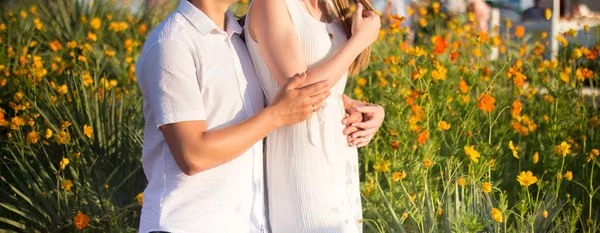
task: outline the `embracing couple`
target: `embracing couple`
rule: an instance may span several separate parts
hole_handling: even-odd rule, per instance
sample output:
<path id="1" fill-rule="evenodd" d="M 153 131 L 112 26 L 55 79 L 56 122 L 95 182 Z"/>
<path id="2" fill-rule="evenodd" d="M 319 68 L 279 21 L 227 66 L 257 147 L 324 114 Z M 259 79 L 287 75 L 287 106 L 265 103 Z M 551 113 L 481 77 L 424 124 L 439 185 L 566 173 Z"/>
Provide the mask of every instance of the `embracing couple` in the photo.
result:
<path id="1" fill-rule="evenodd" d="M 371 10 L 368 2 L 357 3 L 355 13 L 350 12 L 350 2 L 344 0 L 254 0 L 249 8 L 244 31 L 227 8 L 237 0 L 181 0 L 179 7 L 158 25 L 148 37 L 137 65 L 138 82 L 143 94 L 145 125 L 142 161 L 148 184 L 144 192 L 140 232 L 171 232 L 175 233 L 198 232 L 362 232 L 357 148 L 368 144 L 383 122 L 384 113 L 382 107 L 347 98 L 343 93 L 348 73 L 356 73 L 368 64 L 371 44 L 376 40 L 380 27 L 379 17 Z"/>

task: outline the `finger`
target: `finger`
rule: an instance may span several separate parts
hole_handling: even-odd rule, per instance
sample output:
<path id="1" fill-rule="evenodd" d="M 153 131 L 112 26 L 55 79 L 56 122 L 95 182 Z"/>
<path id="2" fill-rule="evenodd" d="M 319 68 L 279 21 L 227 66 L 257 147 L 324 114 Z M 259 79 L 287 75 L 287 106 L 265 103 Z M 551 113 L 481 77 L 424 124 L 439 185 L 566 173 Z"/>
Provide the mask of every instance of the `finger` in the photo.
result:
<path id="1" fill-rule="evenodd" d="M 353 139 L 350 137 L 350 133 L 351 134 L 358 131 L 359 129 L 355 127 L 349 126 L 345 128 L 344 127 L 343 133 L 344 135 L 348 135 L 347 138 L 348 142 L 349 142 Z"/>
<path id="2" fill-rule="evenodd" d="M 352 114 L 356 113 L 363 114 L 358 111 L 358 106 L 354 104 L 353 105 L 345 109 L 346 113 L 348 114 Z"/>
<path id="3" fill-rule="evenodd" d="M 365 10 L 362 11 L 362 16 L 363 18 L 367 18 L 371 16 L 373 14 L 370 14 L 375 12 L 373 12 L 365 9 Z"/>
<path id="4" fill-rule="evenodd" d="M 342 94 L 342 99 L 344 104 L 344 108 L 346 109 L 351 108 L 354 103 L 353 99 L 344 94 Z"/>
<path id="5" fill-rule="evenodd" d="M 351 138 L 356 139 L 356 138 L 372 136 L 377 132 L 375 129 L 371 128 L 372 129 L 368 129 L 360 130 L 351 134 Z"/>
<path id="6" fill-rule="evenodd" d="M 316 95 L 311 96 L 309 101 L 308 102 L 309 106 L 310 105 L 320 104 L 322 102 L 331 94 L 329 90 L 326 91 L 321 93 L 320 93 Z"/>
<path id="7" fill-rule="evenodd" d="M 303 73 L 294 75 L 295 76 L 291 78 L 290 82 L 287 83 L 285 87 L 285 90 L 292 90 L 297 88 L 301 86 L 301 84 L 305 81 L 306 77 L 306 73 L 304 71 Z"/>
<path id="8" fill-rule="evenodd" d="M 353 112 L 355 113 L 351 113 L 348 117 L 346 117 L 342 120 L 342 124 L 345 125 L 349 125 L 349 124 L 361 122 L 363 120 L 362 115 L 362 114 L 358 112 Z"/>
<path id="9" fill-rule="evenodd" d="M 377 128 L 379 127 L 379 123 L 376 121 L 372 120 L 368 120 L 368 121 L 353 123 L 350 125 L 361 129 L 366 129 Z"/>
<path id="10" fill-rule="evenodd" d="M 357 107 L 357 110 L 362 113 L 371 113 L 375 112 L 379 110 L 379 106 L 377 105 L 368 105 L 364 106 L 361 106 Z"/>
<path id="11" fill-rule="evenodd" d="M 300 90 L 302 95 L 306 95 L 311 96 L 315 94 L 316 94 L 328 89 L 330 81 L 328 80 L 321 80 L 323 81 L 316 82 L 309 85 L 303 87 L 298 89 Z"/>
<path id="12" fill-rule="evenodd" d="M 356 8 L 354 14 L 354 20 L 358 20 L 362 19 L 362 15 L 363 13 L 364 7 L 361 3 L 357 3 L 356 6 Z"/>
<path id="13" fill-rule="evenodd" d="M 358 148 L 363 147 L 369 144 L 371 140 L 371 138 L 361 138 L 357 139 L 351 142 L 351 144 L 355 145 Z"/>

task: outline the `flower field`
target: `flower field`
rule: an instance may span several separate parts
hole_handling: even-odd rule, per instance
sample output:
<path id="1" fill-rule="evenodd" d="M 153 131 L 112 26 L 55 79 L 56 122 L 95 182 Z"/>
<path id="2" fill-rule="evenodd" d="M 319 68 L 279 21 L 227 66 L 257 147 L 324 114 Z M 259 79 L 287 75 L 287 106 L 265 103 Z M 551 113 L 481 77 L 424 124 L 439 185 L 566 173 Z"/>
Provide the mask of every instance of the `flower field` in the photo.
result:
<path id="1" fill-rule="evenodd" d="M 400 27 L 401 17 L 393 17 L 385 24 L 373 49 L 372 61 L 368 69 L 348 81 L 347 92 L 354 97 L 382 105 L 386 110 L 386 120 L 372 143 L 361 150 L 361 189 L 363 196 L 364 228 L 366 232 L 600 232 L 600 96 L 584 93 L 584 89 L 596 88 L 600 82 L 600 40 L 591 46 L 583 46 L 574 39 L 579 33 L 591 38 L 600 38 L 599 28 L 585 26 L 581 31 L 572 30 L 556 36 L 561 44 L 557 57 L 551 58 L 548 32 L 526 32 L 523 26 L 503 20 L 500 31 L 478 32 L 472 14 L 454 16 L 441 12 L 439 3 L 433 2 L 410 10 L 417 23 L 415 44 L 406 40 L 407 30 Z M 146 36 L 167 12 L 132 11 L 121 1 L 25 0 L 0 10 L 0 229 L 23 232 L 135 232 L 146 181 L 140 164 L 143 129 L 142 98 L 136 82 L 135 65 Z M 241 2 L 235 5 L 235 11 L 243 12 L 247 2 Z M 499 57 L 491 60 L 490 55 L 496 51 Z"/>

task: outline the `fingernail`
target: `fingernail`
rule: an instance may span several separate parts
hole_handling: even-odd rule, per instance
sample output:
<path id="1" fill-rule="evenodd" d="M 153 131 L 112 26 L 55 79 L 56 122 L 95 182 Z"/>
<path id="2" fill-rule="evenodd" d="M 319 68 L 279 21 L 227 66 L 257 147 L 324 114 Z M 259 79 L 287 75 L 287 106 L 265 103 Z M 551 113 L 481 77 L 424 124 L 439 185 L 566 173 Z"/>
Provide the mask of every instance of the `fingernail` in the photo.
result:
<path id="1" fill-rule="evenodd" d="M 347 120 L 343 120 L 342 123 L 342 124 L 346 125 L 348 123 Z"/>
<path id="2" fill-rule="evenodd" d="M 354 123 L 351 124 L 352 127 L 356 127 L 356 124 Z"/>

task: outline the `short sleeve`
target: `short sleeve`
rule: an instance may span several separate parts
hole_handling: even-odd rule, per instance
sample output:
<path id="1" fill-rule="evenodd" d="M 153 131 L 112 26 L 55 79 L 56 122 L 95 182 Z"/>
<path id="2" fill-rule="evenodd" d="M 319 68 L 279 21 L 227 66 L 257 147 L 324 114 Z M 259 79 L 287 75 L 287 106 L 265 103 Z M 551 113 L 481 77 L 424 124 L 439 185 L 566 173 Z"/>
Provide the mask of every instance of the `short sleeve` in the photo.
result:
<path id="1" fill-rule="evenodd" d="M 163 125 L 185 121 L 206 120 L 206 116 L 201 91 L 200 81 L 202 77 L 198 77 L 197 67 L 192 56 L 192 52 L 179 42 L 171 40 L 162 41 L 152 46 L 145 54 L 142 60 L 141 69 L 140 85 L 144 98 L 150 103 L 151 113 L 155 121 L 157 128 Z"/>

